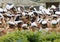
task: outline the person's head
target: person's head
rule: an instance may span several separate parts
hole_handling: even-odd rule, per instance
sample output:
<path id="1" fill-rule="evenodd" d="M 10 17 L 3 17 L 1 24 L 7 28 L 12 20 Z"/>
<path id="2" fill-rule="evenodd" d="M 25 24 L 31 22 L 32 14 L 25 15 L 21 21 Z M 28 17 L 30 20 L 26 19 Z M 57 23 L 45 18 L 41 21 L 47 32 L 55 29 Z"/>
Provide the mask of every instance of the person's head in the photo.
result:
<path id="1" fill-rule="evenodd" d="M 46 17 L 47 16 L 43 15 L 43 19 L 46 19 Z"/>
<path id="2" fill-rule="evenodd" d="M 30 16 L 28 15 L 24 16 L 26 17 L 27 21 L 30 21 Z"/>
<path id="3" fill-rule="evenodd" d="M 13 14 L 17 14 L 17 12 L 14 6 L 14 4 L 7 4 L 6 7 L 6 9 L 12 13 Z"/>
<path id="4" fill-rule="evenodd" d="M 31 11 L 35 11 L 34 8 L 34 6 L 30 6 L 29 9 Z"/>
<path id="5" fill-rule="evenodd" d="M 10 21 L 6 22 L 9 24 L 9 28 L 14 29 L 15 29 L 15 23 Z"/>
<path id="6" fill-rule="evenodd" d="M 53 19 L 56 20 L 57 20 L 58 15 L 52 15 Z"/>
<path id="7" fill-rule="evenodd" d="M 16 9 L 14 7 L 10 9 L 11 13 L 16 15 L 17 13 Z"/>
<path id="8" fill-rule="evenodd" d="M 33 13 L 37 18 L 38 14 L 38 13 L 35 12 Z"/>
<path id="9" fill-rule="evenodd" d="M 31 28 L 33 31 L 37 30 L 37 24 L 38 23 L 34 22 L 32 23 L 31 24 Z"/>
<path id="10" fill-rule="evenodd" d="M 22 20 L 23 20 L 24 23 L 28 22 L 27 21 L 26 17 L 24 16 Z"/>
<path id="11" fill-rule="evenodd" d="M 23 22 L 21 21 L 20 21 L 17 26 L 18 28 L 22 28 L 22 26 Z"/>
<path id="12" fill-rule="evenodd" d="M 43 29 L 47 28 L 47 21 L 42 21 L 42 27 Z"/>
<path id="13" fill-rule="evenodd" d="M 20 6 L 20 9 L 23 13 L 24 9 L 24 6 Z"/>
<path id="14" fill-rule="evenodd" d="M 36 19 L 36 17 L 31 17 L 31 22 L 34 22 Z"/>
<path id="15" fill-rule="evenodd" d="M 9 24 L 9 26 L 11 29 L 15 29 L 15 25 L 11 24 Z"/>
<path id="16" fill-rule="evenodd" d="M 28 29 L 27 24 L 23 24 L 22 27 L 25 31 L 26 30 Z"/>
<path id="17" fill-rule="evenodd" d="M 56 20 L 52 20 L 51 24 L 52 22 L 52 28 L 56 28 L 58 23 Z"/>

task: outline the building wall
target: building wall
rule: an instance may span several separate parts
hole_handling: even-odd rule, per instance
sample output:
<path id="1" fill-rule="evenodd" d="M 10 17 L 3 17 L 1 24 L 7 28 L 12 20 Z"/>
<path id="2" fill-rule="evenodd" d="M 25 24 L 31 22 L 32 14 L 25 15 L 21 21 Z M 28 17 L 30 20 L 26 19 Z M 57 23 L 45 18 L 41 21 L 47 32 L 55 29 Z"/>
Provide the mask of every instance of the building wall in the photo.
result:
<path id="1" fill-rule="evenodd" d="M 19 5 L 34 5 L 34 4 L 38 5 L 39 4 L 40 5 L 45 3 L 40 3 L 42 4 L 29 0 L 0 0 L 0 3 L 13 3 L 18 6 Z"/>
<path id="2" fill-rule="evenodd" d="M 6 3 L 13 3 L 17 6 L 22 4 L 26 4 L 31 2 L 33 3 L 35 3 L 29 0 L 0 0 L 0 7 L 2 2 L 3 3 L 5 4 L 3 5 L 4 7 Z M 43 5 L 45 8 L 46 6 L 46 2 L 44 2 L 40 3 L 42 2 L 38 3 L 38 6 Z M 60 2 L 59 4 L 59 9 L 60 7 Z M 53 0 L 51 0 L 51 1 L 52 1 Z M 26 2 L 25 3 L 25 1 L 26 1 Z M 29 5 L 30 4 L 28 4 L 28 5 Z"/>
<path id="3" fill-rule="evenodd" d="M 59 11 L 60 9 L 60 2 L 59 4 Z"/>

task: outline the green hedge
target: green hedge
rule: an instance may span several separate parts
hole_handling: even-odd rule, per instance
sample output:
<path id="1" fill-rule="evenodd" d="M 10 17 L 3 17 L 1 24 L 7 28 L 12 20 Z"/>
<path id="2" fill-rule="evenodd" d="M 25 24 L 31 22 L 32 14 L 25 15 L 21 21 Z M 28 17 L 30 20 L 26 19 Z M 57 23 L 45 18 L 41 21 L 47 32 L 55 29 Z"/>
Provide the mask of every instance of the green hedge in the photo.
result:
<path id="1" fill-rule="evenodd" d="M 28 31 L 14 31 L 16 32 L 9 33 L 5 35 L 0 37 L 0 42 L 60 42 L 60 33 L 50 32 L 51 33 L 47 32 L 34 31 L 36 32 Z"/>

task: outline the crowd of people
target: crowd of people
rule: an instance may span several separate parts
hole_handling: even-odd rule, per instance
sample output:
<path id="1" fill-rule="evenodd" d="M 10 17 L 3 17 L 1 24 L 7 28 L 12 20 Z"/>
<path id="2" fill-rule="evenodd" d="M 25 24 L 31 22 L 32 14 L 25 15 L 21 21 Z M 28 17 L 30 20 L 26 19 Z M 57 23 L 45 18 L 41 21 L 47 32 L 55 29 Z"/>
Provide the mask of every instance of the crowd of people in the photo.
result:
<path id="1" fill-rule="evenodd" d="M 45 7 L 41 5 L 39 8 L 39 12 L 34 6 L 30 6 L 28 10 L 27 10 L 22 6 L 16 8 L 14 5 L 15 4 L 7 4 L 5 8 L 3 9 L 1 6 L 0 11 L 0 32 L 5 32 L 3 33 L 10 32 L 11 32 L 15 30 L 15 29 L 20 30 L 29 30 L 36 31 L 34 30 L 42 31 L 40 30 L 52 31 L 56 31 L 60 32 L 60 13 L 59 9 L 55 6 L 53 5 L 50 7 L 46 9 Z"/>

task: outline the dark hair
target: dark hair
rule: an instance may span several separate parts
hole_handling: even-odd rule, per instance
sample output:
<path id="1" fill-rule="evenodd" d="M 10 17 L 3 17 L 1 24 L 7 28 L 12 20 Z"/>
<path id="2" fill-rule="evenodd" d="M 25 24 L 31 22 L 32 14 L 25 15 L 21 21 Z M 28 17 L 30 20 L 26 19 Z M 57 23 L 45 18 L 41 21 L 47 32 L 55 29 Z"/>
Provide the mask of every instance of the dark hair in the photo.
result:
<path id="1" fill-rule="evenodd" d="M 26 28 L 28 27 L 23 27 L 24 30 L 28 29 Z"/>
<path id="2" fill-rule="evenodd" d="M 28 15 L 26 15 L 26 19 L 30 20 L 30 16 Z"/>
<path id="3" fill-rule="evenodd" d="M 41 16 L 38 17 L 41 18 Z"/>
<path id="4" fill-rule="evenodd" d="M 31 22 L 33 22 L 37 19 L 35 17 L 32 17 Z"/>
<path id="5" fill-rule="evenodd" d="M 34 14 L 35 16 L 39 16 L 38 15 L 35 11 Z"/>
<path id="6" fill-rule="evenodd" d="M 42 24 L 42 28 L 44 29 L 48 27 L 47 24 Z"/>
<path id="7" fill-rule="evenodd" d="M 11 24 L 9 24 L 9 27 L 13 29 L 15 29 L 15 25 Z"/>
<path id="8" fill-rule="evenodd" d="M 53 19 L 57 19 L 57 17 L 53 17 Z"/>
<path id="9" fill-rule="evenodd" d="M 22 22 L 19 22 L 17 26 L 19 28 L 21 28 Z"/>

